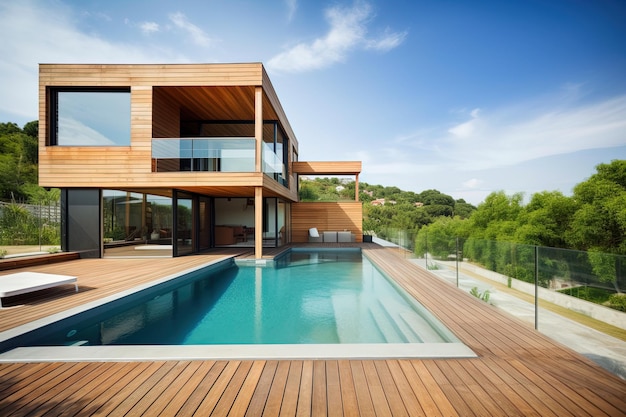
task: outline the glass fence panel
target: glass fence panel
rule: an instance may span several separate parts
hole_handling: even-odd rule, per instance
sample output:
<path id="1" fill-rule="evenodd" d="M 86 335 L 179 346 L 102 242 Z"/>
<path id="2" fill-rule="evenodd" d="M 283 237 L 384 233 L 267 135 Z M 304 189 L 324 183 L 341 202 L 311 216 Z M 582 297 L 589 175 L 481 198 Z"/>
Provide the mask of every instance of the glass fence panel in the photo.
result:
<path id="1" fill-rule="evenodd" d="M 580 320 L 604 328 L 611 328 L 623 333 L 626 323 L 626 298 L 624 291 L 626 284 L 626 257 L 621 255 L 525 245 L 508 242 L 472 239 L 459 239 L 461 249 L 458 261 L 453 263 L 444 255 L 451 250 L 446 242 L 452 239 L 430 235 L 417 237 L 416 252 L 421 258 L 430 257 L 430 262 L 420 264 L 431 269 L 446 268 L 454 270 L 456 274 L 461 276 L 458 286 L 480 298 L 487 291 L 499 293 L 490 303 L 509 310 L 531 322 L 543 333 L 553 336 L 561 330 L 555 323 L 565 315 L 568 320 Z M 428 242 L 427 251 L 424 242 Z"/>
<path id="2" fill-rule="evenodd" d="M 263 172 L 267 174 L 279 174 L 283 171 L 281 158 L 273 150 L 273 144 L 263 143 Z"/>
<path id="3" fill-rule="evenodd" d="M 255 138 L 228 138 L 218 138 L 152 139 L 152 148 L 153 171 L 160 172 L 200 171 L 229 172 L 255 172 Z"/>
<path id="4" fill-rule="evenodd" d="M 0 258 L 8 258 L 30 254 L 47 253 L 52 253 L 60 251 L 60 231 L 61 211 L 59 201 L 53 201 L 40 204 L 24 204 L 0 202 Z"/>

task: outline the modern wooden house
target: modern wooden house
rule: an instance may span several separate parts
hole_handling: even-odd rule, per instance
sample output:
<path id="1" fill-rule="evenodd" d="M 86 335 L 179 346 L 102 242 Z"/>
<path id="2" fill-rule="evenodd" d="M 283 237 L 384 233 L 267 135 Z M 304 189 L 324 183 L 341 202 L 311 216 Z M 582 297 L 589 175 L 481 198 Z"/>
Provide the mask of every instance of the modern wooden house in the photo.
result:
<path id="1" fill-rule="evenodd" d="M 238 245 L 254 247 L 256 258 L 262 258 L 263 247 L 276 247 L 292 242 L 307 242 L 309 228 L 315 227 L 322 231 L 347 231 L 359 242 L 362 235 L 362 214 L 357 185 L 356 201 L 336 203 L 298 203 L 298 175 L 354 175 L 358 184 L 361 162 L 299 162 L 298 142 L 263 66 L 259 63 L 233 64 L 103 65 L 41 64 L 39 71 L 39 183 L 45 187 L 59 187 L 62 191 L 62 250 L 81 252 L 83 257 L 122 256 L 176 256 L 203 251 L 214 247 Z"/>

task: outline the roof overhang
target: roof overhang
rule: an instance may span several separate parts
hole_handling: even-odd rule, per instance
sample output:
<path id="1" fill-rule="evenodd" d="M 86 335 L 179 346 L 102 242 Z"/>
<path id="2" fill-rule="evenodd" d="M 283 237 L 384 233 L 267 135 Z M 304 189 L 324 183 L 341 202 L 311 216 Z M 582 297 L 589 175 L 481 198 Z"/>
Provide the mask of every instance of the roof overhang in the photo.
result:
<path id="1" fill-rule="evenodd" d="M 292 166 L 292 172 L 302 175 L 356 175 L 360 174 L 362 167 L 362 161 L 318 161 L 316 162 L 294 162 Z"/>

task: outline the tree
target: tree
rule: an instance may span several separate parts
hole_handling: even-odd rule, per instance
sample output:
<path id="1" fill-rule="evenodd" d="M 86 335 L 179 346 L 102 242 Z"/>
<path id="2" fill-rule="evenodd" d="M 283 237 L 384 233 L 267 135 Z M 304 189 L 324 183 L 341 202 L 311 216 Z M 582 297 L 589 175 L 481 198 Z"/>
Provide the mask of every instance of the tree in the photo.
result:
<path id="1" fill-rule="evenodd" d="M 416 237 L 415 248 L 415 252 L 418 256 L 427 252 L 436 257 L 445 258 L 451 254 L 456 254 L 456 238 L 465 234 L 464 227 L 465 220 L 458 217 L 452 218 L 443 216 L 437 219 L 429 225 L 422 227 L 419 231 Z"/>
<path id="2" fill-rule="evenodd" d="M 463 199 L 457 199 L 454 205 L 454 216 L 458 216 L 464 219 L 466 219 L 470 217 L 472 213 L 476 210 L 476 207 L 468 203 Z"/>
<path id="3" fill-rule="evenodd" d="M 36 139 L 38 138 L 38 120 L 37 120 L 26 123 L 23 128 L 23 133 L 24 133 L 29 136 Z"/>
<path id="4" fill-rule="evenodd" d="M 608 164 L 601 164 L 596 167 L 597 173 L 575 187 L 573 196 L 577 209 L 572 218 L 570 226 L 565 235 L 565 240 L 569 245 L 581 250 L 592 250 L 625 255 L 626 251 L 626 160 L 615 160 Z"/>
<path id="5" fill-rule="evenodd" d="M 520 192 L 508 197 L 502 190 L 488 195 L 483 203 L 479 204 L 475 212 L 473 212 L 470 218 L 470 229 L 472 232 L 472 237 L 482 239 L 505 240 L 512 241 L 517 224 L 517 220 L 522 210 L 521 204 L 523 196 Z"/>
<path id="6" fill-rule="evenodd" d="M 10 200 L 14 198 L 19 200 L 26 198 L 22 188 L 27 184 L 37 184 L 37 178 L 38 144 L 37 139 L 37 122 L 31 122 L 26 124 L 29 133 L 23 132 L 16 123 L 0 123 L 0 199 Z"/>
<path id="7" fill-rule="evenodd" d="M 576 205 L 573 199 L 564 196 L 561 192 L 555 191 L 550 192 L 544 191 L 533 195 L 528 205 L 524 207 L 519 216 L 519 225 L 515 233 L 514 241 L 519 243 L 560 248 L 566 248 L 567 246 L 564 236 L 570 225 L 570 221 L 576 210 Z"/>

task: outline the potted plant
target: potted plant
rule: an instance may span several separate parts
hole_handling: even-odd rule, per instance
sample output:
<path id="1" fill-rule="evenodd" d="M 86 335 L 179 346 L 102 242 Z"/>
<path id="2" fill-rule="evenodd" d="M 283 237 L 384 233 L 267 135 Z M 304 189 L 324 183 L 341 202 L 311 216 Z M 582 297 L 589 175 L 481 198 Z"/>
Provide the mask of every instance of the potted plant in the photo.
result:
<path id="1" fill-rule="evenodd" d="M 375 223 L 372 219 L 366 218 L 367 219 L 363 219 L 362 225 L 363 233 L 363 240 L 361 240 L 365 243 L 371 243 L 373 235 L 375 235 L 374 229 Z"/>

